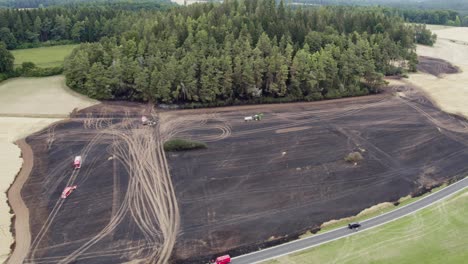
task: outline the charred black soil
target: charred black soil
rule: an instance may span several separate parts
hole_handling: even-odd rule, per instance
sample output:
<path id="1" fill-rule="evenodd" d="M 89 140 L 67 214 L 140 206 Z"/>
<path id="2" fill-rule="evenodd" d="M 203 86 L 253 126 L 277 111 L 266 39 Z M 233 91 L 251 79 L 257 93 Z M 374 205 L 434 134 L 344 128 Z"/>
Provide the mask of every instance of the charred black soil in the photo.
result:
<path id="1" fill-rule="evenodd" d="M 174 136 L 208 143 L 208 149 L 166 153 L 181 215 L 181 229 L 173 254 L 173 261 L 183 263 L 201 263 L 220 253 L 227 252 L 237 254 L 257 249 L 265 245 L 287 240 L 328 220 L 353 215 L 368 207 L 382 202 L 393 201 L 432 185 L 436 185 L 468 173 L 468 125 L 466 121 L 441 112 L 417 91 L 399 88 L 398 97 L 387 93 L 380 95 L 320 102 L 161 112 L 161 119 L 168 123 L 176 119 L 194 120 L 204 115 L 197 124 L 187 123 L 186 127 L 172 131 Z M 157 248 L 145 234 L 135 220 L 135 215 L 121 208 L 127 208 L 126 197 L 136 195 L 129 185 L 129 175 L 125 167 L 114 155 L 115 137 L 104 131 L 128 133 L 128 125 L 138 126 L 146 107 L 137 105 L 120 105 L 115 103 L 97 106 L 76 113 L 70 121 L 61 123 L 26 138 L 34 153 L 34 168 L 21 193 L 30 213 L 31 241 L 30 252 L 25 262 L 56 263 L 73 253 L 76 263 L 119 263 L 134 259 L 143 259 Z M 77 189 L 68 199 L 60 200 L 60 193 L 67 184 L 79 185 Z M 76 173 L 71 166 L 74 155 L 83 155 L 83 167 Z M 363 157 L 362 161 L 350 163 L 343 159 L 351 152 L 359 152 Z M 264 116 L 261 121 L 244 122 L 244 117 L 262 112 Z M 113 230 L 102 233 L 109 225 Z"/>
<path id="2" fill-rule="evenodd" d="M 439 77 L 442 75 L 447 74 L 451 74 L 458 73 L 459 69 L 448 62 L 444 60 L 430 57 L 423 56 L 419 56 L 418 58 L 419 62 L 417 69 L 418 71 L 430 74 Z"/>

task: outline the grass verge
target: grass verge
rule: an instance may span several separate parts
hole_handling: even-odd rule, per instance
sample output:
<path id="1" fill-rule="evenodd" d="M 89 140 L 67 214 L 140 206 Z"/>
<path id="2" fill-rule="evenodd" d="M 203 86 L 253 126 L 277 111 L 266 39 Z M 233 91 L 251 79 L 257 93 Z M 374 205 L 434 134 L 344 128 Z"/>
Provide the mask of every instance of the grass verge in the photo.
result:
<path id="1" fill-rule="evenodd" d="M 468 257 L 468 252 L 466 248 L 468 233 L 468 211 L 466 207 L 468 200 L 468 190 L 464 190 L 458 194 L 415 213 L 382 226 L 313 248 L 265 262 L 265 264 L 322 263 L 449 263 L 464 263 Z"/>
<path id="2" fill-rule="evenodd" d="M 340 228 L 347 225 L 350 222 L 359 222 L 388 212 L 394 210 L 398 208 L 416 201 L 447 186 L 447 183 L 435 188 L 428 192 L 423 195 L 415 197 L 408 196 L 400 198 L 397 204 L 388 202 L 379 204 L 363 210 L 358 215 L 330 221 L 326 222 L 321 225 L 321 229 L 315 234 L 318 234 L 333 230 L 333 229 Z M 308 232 L 300 237 L 301 238 L 307 237 L 313 235 L 315 235 L 310 232 Z"/>
<path id="3" fill-rule="evenodd" d="M 71 52 L 77 45 L 58 45 L 60 46 L 43 47 L 37 48 L 25 49 L 13 50 L 12 53 L 15 58 L 15 67 L 19 67 L 23 62 L 33 62 L 36 66 L 41 68 L 58 67 L 63 66 L 63 62 L 66 56 L 68 56 Z"/>
<path id="4" fill-rule="evenodd" d="M 203 149 L 208 148 L 206 144 L 202 142 L 195 141 L 180 139 L 174 139 L 168 141 L 164 143 L 164 150 L 167 151 L 183 151 L 199 149 Z"/>

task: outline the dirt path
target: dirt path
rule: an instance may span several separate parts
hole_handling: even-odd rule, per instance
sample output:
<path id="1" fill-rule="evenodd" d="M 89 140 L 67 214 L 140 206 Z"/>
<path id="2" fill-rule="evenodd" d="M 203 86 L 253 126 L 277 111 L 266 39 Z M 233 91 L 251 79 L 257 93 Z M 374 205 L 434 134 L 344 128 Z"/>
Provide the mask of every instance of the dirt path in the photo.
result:
<path id="1" fill-rule="evenodd" d="M 24 202 L 21 196 L 21 190 L 25 182 L 29 176 L 33 166 L 33 154 L 29 145 L 23 140 L 18 140 L 16 143 L 21 149 L 23 160 L 24 160 L 22 168 L 13 184 L 8 192 L 8 197 L 10 205 L 14 211 L 16 216 L 15 219 L 15 234 L 16 242 L 14 250 L 7 263 L 13 264 L 22 262 L 28 253 L 31 241 L 31 237 L 29 225 L 29 211 Z"/>

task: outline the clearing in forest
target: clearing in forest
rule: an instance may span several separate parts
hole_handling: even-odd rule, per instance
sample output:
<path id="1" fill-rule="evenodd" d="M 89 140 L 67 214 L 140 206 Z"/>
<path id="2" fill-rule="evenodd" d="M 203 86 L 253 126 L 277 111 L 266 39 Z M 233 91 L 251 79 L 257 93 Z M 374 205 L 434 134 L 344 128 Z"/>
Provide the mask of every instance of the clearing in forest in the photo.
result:
<path id="1" fill-rule="evenodd" d="M 45 47 L 26 49 L 22 49 L 14 50 L 12 52 L 15 58 L 15 67 L 20 66 L 24 62 L 31 62 L 35 63 L 37 67 L 45 68 L 50 67 L 54 67 L 63 66 L 63 61 L 72 51 L 77 45 L 61 45 L 57 46 Z"/>

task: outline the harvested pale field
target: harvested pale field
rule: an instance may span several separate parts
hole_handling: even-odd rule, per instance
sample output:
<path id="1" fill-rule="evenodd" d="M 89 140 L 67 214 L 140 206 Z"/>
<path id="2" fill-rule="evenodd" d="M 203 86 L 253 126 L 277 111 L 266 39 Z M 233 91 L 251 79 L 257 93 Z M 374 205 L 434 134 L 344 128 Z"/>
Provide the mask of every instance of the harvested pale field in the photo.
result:
<path id="1" fill-rule="evenodd" d="M 57 117 L 67 117 L 74 108 L 83 108 L 96 103 L 96 102 L 77 95 L 64 86 L 64 79 L 61 75 L 47 78 L 20 78 L 11 80 L 0 84 L 0 134 L 0 211 L 2 216 L 0 219 L 0 263 L 4 262 L 10 253 L 10 247 L 13 242 L 13 238 L 10 229 L 12 215 L 8 206 L 6 193 L 22 166 L 23 162 L 20 149 L 13 142 L 30 134 L 42 129 L 55 122 L 62 120 Z"/>
<path id="2" fill-rule="evenodd" d="M 427 28 L 433 31 L 438 37 L 438 39 L 445 39 L 461 41 L 468 42 L 468 36 L 467 31 L 468 33 L 468 28 L 464 27 L 454 27 L 446 26 L 430 25 L 432 26 L 427 26 Z"/>
<path id="3" fill-rule="evenodd" d="M 0 117 L 0 188 L 1 192 L 0 199 L 0 210 L 2 217 L 0 217 L 0 262 L 4 262 L 10 252 L 10 246 L 13 242 L 13 238 L 10 232 L 11 218 L 13 215 L 9 213 L 10 209 L 7 203 L 6 191 L 7 191 L 21 167 L 23 161 L 21 157 L 20 149 L 15 145 L 11 143 L 20 138 L 24 137 L 45 127 L 60 119 L 42 118 L 18 118 Z"/>
<path id="4" fill-rule="evenodd" d="M 65 85 L 65 81 L 63 76 L 54 76 L 43 78 L 17 78 L 4 82 L 0 84 L 0 116 L 55 117 L 66 117 L 76 108 L 84 108 L 96 104 L 97 101 L 89 99 L 72 91 Z"/>
<path id="5" fill-rule="evenodd" d="M 417 51 L 419 56 L 425 56 L 444 60 L 449 62 L 461 69 L 459 73 L 436 76 L 424 73 L 412 74 L 409 79 L 410 83 L 418 86 L 430 96 L 442 110 L 450 113 L 463 115 L 468 118 L 468 44 L 468 28 L 441 28 L 433 31 L 440 37 L 434 47 L 422 46 L 418 46 Z"/>
<path id="6" fill-rule="evenodd" d="M 432 31 L 438 30 L 442 29 L 453 28 L 452 26 L 438 25 L 432 25 L 428 24 L 427 26 L 426 24 L 426 28 Z"/>

